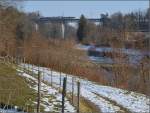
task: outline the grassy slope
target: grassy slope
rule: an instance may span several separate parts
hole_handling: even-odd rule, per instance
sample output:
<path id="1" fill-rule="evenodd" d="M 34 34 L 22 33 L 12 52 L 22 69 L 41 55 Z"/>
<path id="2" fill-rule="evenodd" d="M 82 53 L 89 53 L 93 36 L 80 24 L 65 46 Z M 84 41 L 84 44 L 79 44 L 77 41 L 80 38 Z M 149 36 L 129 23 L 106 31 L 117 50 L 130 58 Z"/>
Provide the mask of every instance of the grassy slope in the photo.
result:
<path id="1" fill-rule="evenodd" d="M 29 88 L 25 79 L 17 75 L 17 73 L 15 69 L 13 69 L 9 66 L 8 66 L 5 64 L 1 62 L 0 63 L 0 102 L 2 102 L 6 104 L 15 105 L 21 107 L 26 105 L 24 104 L 32 104 L 32 101 L 35 101 L 35 97 L 33 90 Z M 9 103 L 8 101 L 9 99 Z"/>

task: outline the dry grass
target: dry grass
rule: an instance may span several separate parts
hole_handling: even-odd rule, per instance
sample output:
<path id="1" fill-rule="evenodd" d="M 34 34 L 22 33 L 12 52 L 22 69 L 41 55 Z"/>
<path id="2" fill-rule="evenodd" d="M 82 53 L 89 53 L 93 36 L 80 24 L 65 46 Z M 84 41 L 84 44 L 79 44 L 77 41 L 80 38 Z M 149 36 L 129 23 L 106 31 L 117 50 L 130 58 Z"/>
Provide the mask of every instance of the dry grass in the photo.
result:
<path id="1" fill-rule="evenodd" d="M 31 105 L 31 103 L 32 105 L 34 100 L 35 102 L 35 92 L 31 89 L 30 88 L 28 84 L 25 79 L 21 78 L 23 77 L 18 76 L 16 70 L 11 68 L 11 66 L 9 66 L 1 62 L 0 63 L 0 91 L 1 89 L 0 94 L 0 102 L 6 104 L 17 106 L 21 108 L 21 107 L 25 107 L 27 103 Z"/>

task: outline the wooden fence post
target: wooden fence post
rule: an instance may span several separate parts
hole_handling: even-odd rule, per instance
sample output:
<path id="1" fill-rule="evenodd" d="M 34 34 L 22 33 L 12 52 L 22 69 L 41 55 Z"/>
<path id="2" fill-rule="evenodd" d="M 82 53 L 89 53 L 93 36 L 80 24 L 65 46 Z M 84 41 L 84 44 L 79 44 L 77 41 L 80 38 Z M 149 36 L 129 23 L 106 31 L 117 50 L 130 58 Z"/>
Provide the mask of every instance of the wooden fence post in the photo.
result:
<path id="1" fill-rule="evenodd" d="M 80 82 L 78 80 L 77 85 L 77 113 L 81 112 L 80 111 L 80 104 L 79 106 L 80 102 Z"/>
<path id="2" fill-rule="evenodd" d="M 28 65 L 28 75 L 30 73 L 29 68 L 29 62 Z"/>
<path id="3" fill-rule="evenodd" d="M 33 64 L 32 65 L 32 77 L 34 75 L 34 71 Z"/>
<path id="4" fill-rule="evenodd" d="M 37 101 L 37 113 L 40 113 L 40 104 L 41 92 L 40 94 L 41 86 L 41 74 L 39 70 L 38 73 L 38 93 L 37 98 L 38 96 Z"/>
<path id="5" fill-rule="evenodd" d="M 23 60 L 23 65 L 24 71 L 25 73 L 25 68 L 26 70 L 25 65 L 25 56 Z"/>
<path id="6" fill-rule="evenodd" d="M 65 102 L 66 90 L 66 82 L 67 80 L 65 76 L 63 80 L 63 85 L 62 98 L 62 113 L 64 113 L 64 109 L 65 105 L 64 107 Z"/>
<path id="7" fill-rule="evenodd" d="M 13 64 L 13 57 L 11 57 L 11 64 Z"/>
<path id="8" fill-rule="evenodd" d="M 60 86 L 59 90 L 61 90 L 61 71 L 60 74 Z"/>
<path id="9" fill-rule="evenodd" d="M 74 77 L 72 77 L 72 103 L 73 105 L 74 93 Z"/>
<path id="10" fill-rule="evenodd" d="M 53 81 L 52 76 L 53 72 L 51 68 L 51 87 L 53 84 L 52 83 Z"/>
<path id="11" fill-rule="evenodd" d="M 45 68 L 43 66 L 43 73 L 42 76 L 43 74 L 42 79 L 44 82 L 44 80 Z"/>

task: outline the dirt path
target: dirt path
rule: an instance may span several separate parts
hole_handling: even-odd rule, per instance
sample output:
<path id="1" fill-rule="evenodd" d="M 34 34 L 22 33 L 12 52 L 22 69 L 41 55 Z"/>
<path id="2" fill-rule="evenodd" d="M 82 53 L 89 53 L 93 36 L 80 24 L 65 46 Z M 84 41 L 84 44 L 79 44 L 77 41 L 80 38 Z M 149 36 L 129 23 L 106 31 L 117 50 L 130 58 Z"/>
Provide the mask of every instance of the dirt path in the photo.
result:
<path id="1" fill-rule="evenodd" d="M 80 97 L 80 113 L 103 113 L 101 111 L 95 104 L 83 97 Z M 72 103 L 77 109 L 77 98 L 75 95 L 73 98 L 73 103 Z M 71 99 L 69 96 L 68 98 L 71 100 Z"/>
<path id="2" fill-rule="evenodd" d="M 129 111 L 130 110 L 126 108 L 119 104 L 115 101 L 114 100 L 110 100 L 110 99 L 99 94 L 92 92 L 99 97 L 100 97 L 106 100 L 107 101 L 108 101 L 115 106 L 118 106 L 120 109 L 121 113 L 131 113 L 133 112 Z"/>

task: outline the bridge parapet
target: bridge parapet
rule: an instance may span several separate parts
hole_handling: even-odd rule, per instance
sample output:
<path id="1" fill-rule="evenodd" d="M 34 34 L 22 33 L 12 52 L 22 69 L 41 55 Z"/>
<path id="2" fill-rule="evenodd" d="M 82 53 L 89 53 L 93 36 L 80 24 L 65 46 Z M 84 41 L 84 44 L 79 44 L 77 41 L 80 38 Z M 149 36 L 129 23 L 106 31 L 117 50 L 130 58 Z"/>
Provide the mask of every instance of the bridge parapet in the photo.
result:
<path id="1" fill-rule="evenodd" d="M 51 22 L 66 22 L 64 23 L 69 22 L 78 22 L 80 19 L 73 17 L 41 17 L 37 19 L 36 22 L 40 22 L 44 23 Z M 88 21 L 93 22 L 101 22 L 101 19 L 99 18 L 87 18 Z"/>

